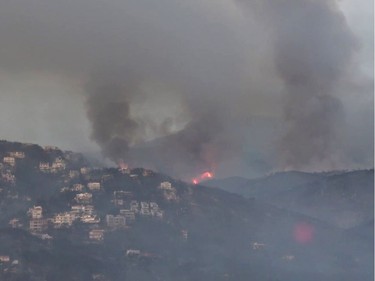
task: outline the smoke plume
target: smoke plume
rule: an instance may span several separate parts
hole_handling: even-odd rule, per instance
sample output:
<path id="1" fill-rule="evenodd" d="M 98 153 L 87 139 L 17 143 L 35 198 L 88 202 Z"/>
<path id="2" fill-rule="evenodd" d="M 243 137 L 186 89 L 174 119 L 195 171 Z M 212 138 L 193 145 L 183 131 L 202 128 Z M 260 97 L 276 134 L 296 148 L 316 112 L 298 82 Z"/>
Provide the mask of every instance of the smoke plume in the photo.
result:
<path id="1" fill-rule="evenodd" d="M 269 10 L 269 16 L 263 18 L 269 21 L 269 26 L 273 35 L 273 47 L 275 67 L 278 75 L 284 83 L 284 116 L 287 127 L 283 136 L 280 141 L 280 158 L 284 167 L 298 169 L 314 162 L 324 161 L 338 153 L 337 149 L 340 145 L 339 128 L 343 126 L 344 114 L 340 99 L 335 94 L 339 86 L 340 81 L 352 63 L 352 59 L 357 47 L 357 43 L 335 1 L 318 0 L 314 1 L 263 1 L 263 8 Z"/>
<path id="2" fill-rule="evenodd" d="M 272 133 L 272 139 L 267 138 L 262 142 L 276 145 L 263 152 L 270 167 L 302 169 L 330 161 L 343 153 L 339 148 L 340 132 L 345 115 L 338 90 L 348 71 L 354 67 L 352 59 L 357 47 L 355 39 L 335 1 L 312 0 L 244 1 L 223 0 L 217 1 L 205 0 L 182 2 L 169 0 L 153 1 L 91 1 L 85 0 L 73 1 L 13 0 L 0 3 L 0 35 L 3 44 L 0 50 L 1 69 L 14 74 L 25 72 L 53 73 L 64 78 L 67 83 L 79 82 L 85 92 L 86 112 L 92 127 L 91 137 L 100 147 L 104 156 L 116 162 L 124 161 L 132 165 L 143 165 L 182 177 L 189 177 L 204 170 L 217 170 L 223 162 L 241 158 L 248 151 L 249 143 L 258 134 L 251 125 L 263 118 L 282 128 L 282 134 Z"/>

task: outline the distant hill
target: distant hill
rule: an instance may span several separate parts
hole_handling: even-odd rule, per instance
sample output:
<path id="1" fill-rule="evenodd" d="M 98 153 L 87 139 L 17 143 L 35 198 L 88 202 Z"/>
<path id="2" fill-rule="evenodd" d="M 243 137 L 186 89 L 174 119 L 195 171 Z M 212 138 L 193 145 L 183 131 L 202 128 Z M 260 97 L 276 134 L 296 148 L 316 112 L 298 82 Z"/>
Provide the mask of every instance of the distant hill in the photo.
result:
<path id="1" fill-rule="evenodd" d="M 223 190 L 242 195 L 240 192 L 233 192 L 238 189 L 239 191 L 243 188 L 241 187 L 245 185 L 249 182 L 249 179 L 241 177 L 229 177 L 227 178 L 219 179 L 215 179 L 215 178 L 205 181 L 204 180 L 201 184 L 205 186 L 212 187 L 218 187 Z"/>
<path id="2" fill-rule="evenodd" d="M 204 183 L 211 186 L 216 186 L 230 192 L 238 194 L 248 198 L 254 198 L 271 204 L 278 207 L 287 209 L 307 215 L 346 229 L 351 228 L 369 221 L 373 220 L 374 176 L 374 170 L 345 171 L 318 173 L 289 172 L 277 173 L 258 179 L 237 181 L 223 180 L 218 180 Z"/>
<path id="3" fill-rule="evenodd" d="M 218 187 L 224 190 L 229 192 L 238 194 L 248 198 L 254 197 L 255 198 L 260 198 L 272 196 L 284 191 L 288 190 L 296 186 L 309 182 L 316 180 L 323 175 L 317 174 L 313 174 L 295 171 L 291 172 L 285 172 L 275 173 L 271 175 L 260 178 L 254 179 L 234 178 L 230 178 L 218 180 L 206 181 L 204 184 L 211 187 Z"/>

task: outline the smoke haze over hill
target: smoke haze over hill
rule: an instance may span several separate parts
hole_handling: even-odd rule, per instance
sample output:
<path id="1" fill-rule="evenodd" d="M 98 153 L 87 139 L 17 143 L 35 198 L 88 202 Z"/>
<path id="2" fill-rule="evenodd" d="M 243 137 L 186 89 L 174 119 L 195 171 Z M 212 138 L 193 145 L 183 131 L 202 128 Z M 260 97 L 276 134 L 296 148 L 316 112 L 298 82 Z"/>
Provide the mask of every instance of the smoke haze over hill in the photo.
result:
<path id="1" fill-rule="evenodd" d="M 78 124 L 75 132 L 90 131 L 91 138 L 101 149 L 104 156 L 116 162 L 123 160 L 133 165 L 147 166 L 184 178 L 206 170 L 216 170 L 221 174 L 231 173 L 239 167 L 240 173 L 265 172 L 274 169 L 331 169 L 373 166 L 372 76 L 364 70 L 358 57 L 361 49 L 361 40 L 352 30 L 336 1 L 318 1 L 298 0 L 269 1 L 195 0 L 182 3 L 170 0 L 152 1 L 68 1 L 16 0 L 0 3 L 1 73 L 1 96 L 6 101 L 17 95 L 23 104 L 25 99 L 42 112 L 40 101 L 47 100 L 46 109 L 62 96 L 66 102 L 61 119 L 42 122 L 58 124 L 51 135 L 65 139 L 74 125 L 79 108 L 86 113 L 89 121 L 82 121 L 87 128 L 81 130 Z M 38 85 L 45 82 L 54 84 L 61 90 L 41 89 Z M 15 120 L 25 120 L 29 114 L 23 110 Z M 25 98 L 30 89 L 37 93 Z M 14 132 L 4 123 L 7 132 Z M 28 85 L 19 91 L 18 85 Z"/>

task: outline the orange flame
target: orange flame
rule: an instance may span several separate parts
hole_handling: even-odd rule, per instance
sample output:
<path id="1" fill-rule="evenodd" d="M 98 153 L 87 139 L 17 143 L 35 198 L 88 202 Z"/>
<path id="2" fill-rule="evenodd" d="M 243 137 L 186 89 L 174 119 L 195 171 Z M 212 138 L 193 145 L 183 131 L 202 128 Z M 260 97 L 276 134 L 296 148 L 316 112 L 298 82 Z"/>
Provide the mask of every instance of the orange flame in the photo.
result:
<path id="1" fill-rule="evenodd" d="M 192 180 L 192 183 L 196 185 L 197 184 L 204 180 L 213 178 L 213 174 L 214 173 L 210 172 L 207 171 L 203 173 L 197 177 Z"/>

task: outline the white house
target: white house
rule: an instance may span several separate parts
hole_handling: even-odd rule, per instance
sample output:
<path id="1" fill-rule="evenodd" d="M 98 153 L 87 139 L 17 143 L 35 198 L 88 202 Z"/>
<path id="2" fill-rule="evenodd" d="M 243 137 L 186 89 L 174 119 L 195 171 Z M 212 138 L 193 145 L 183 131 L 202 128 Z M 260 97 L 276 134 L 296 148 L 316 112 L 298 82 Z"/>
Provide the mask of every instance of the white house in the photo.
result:
<path id="1" fill-rule="evenodd" d="M 43 216 L 43 208 L 40 206 L 34 206 L 34 207 L 29 209 L 28 214 L 32 216 L 30 217 L 33 219 L 41 219 Z"/>
<path id="2" fill-rule="evenodd" d="M 100 190 L 101 186 L 100 182 L 89 182 L 87 185 L 88 189 L 92 191 L 96 190 Z"/>
<path id="3" fill-rule="evenodd" d="M 165 181 L 165 182 L 160 183 L 160 189 L 167 190 L 171 190 L 172 188 L 172 184 L 169 182 Z"/>
<path id="4" fill-rule="evenodd" d="M 10 262 L 10 257 L 5 255 L 0 255 L 0 262 Z"/>
<path id="5" fill-rule="evenodd" d="M 45 172 L 49 172 L 50 170 L 50 164 L 47 162 L 40 162 L 39 167 L 40 171 Z"/>
<path id="6" fill-rule="evenodd" d="M 90 193 L 78 193 L 80 194 L 76 194 L 75 199 L 76 202 L 81 203 L 90 203 L 92 200 L 92 194 Z"/>
<path id="7" fill-rule="evenodd" d="M 18 159 L 22 159 L 25 158 L 25 153 L 21 151 L 13 151 L 15 152 L 10 152 L 9 154 L 10 156 Z"/>
<path id="8" fill-rule="evenodd" d="M 3 159 L 3 163 L 7 164 L 11 166 L 15 166 L 16 162 L 15 158 L 13 157 L 4 157 Z"/>
<path id="9" fill-rule="evenodd" d="M 120 214 L 124 216 L 127 222 L 128 221 L 134 221 L 135 219 L 135 213 L 132 211 L 131 210 L 121 209 L 120 212 Z"/>
<path id="10" fill-rule="evenodd" d="M 84 188 L 84 185 L 80 184 L 73 184 L 72 188 L 70 189 L 73 191 L 77 191 L 82 192 Z"/>
<path id="11" fill-rule="evenodd" d="M 71 226 L 75 219 L 76 219 L 76 215 L 74 213 L 68 212 L 64 212 L 66 213 L 60 213 L 55 215 L 53 219 L 53 224 L 54 222 L 55 227 L 59 227 L 63 225 Z"/>

